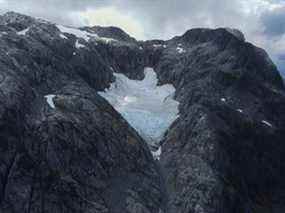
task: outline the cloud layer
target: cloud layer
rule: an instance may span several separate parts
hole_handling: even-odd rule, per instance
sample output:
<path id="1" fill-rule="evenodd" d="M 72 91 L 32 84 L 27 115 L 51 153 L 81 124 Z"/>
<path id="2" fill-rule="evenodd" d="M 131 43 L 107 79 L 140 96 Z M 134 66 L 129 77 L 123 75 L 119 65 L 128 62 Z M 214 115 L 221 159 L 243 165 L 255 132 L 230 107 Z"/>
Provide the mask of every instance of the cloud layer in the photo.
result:
<path id="1" fill-rule="evenodd" d="M 128 0 L 60 0 L 0 0 L 0 13 L 11 10 L 47 19 L 51 21 L 63 24 L 76 26 L 87 25 L 114 25 L 120 27 L 138 39 L 151 39 L 158 38 L 167 39 L 183 33 L 187 30 L 194 27 L 230 27 L 237 28 L 243 31 L 248 41 L 253 43 L 266 49 L 269 53 L 281 71 L 285 74 L 285 0 L 230 0 L 181 0 L 177 1 L 169 0 L 142 0 L 138 1 Z"/>

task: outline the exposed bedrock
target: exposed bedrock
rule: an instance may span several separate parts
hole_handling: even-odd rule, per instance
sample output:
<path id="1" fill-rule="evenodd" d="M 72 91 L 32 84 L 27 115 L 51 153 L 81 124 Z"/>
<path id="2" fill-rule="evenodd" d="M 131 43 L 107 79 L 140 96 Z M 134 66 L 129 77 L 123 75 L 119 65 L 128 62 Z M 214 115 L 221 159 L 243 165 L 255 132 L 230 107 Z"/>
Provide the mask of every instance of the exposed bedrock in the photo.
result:
<path id="1" fill-rule="evenodd" d="M 0 212 L 7 213 L 21 212 L 38 213 L 93 212 L 128 213 L 232 213 L 243 212 L 280 213 L 285 211 L 285 143 L 285 89 L 281 76 L 265 51 L 246 42 L 239 31 L 226 29 L 193 29 L 170 40 L 137 41 L 119 29 L 97 27 L 77 29 L 66 29 L 69 33 L 61 31 L 57 25 L 15 13 L 8 13 L 0 17 L 0 203 Z M 109 87 L 114 80 L 113 72 L 122 73 L 132 79 L 144 79 L 144 67 L 153 67 L 157 74 L 160 84 L 173 84 L 176 89 L 175 98 L 179 103 L 179 117 L 169 128 L 161 142 L 162 152 L 160 161 L 155 161 L 146 143 L 118 112 L 97 93 Z M 46 102 L 45 95 L 53 95 L 54 108 Z"/>

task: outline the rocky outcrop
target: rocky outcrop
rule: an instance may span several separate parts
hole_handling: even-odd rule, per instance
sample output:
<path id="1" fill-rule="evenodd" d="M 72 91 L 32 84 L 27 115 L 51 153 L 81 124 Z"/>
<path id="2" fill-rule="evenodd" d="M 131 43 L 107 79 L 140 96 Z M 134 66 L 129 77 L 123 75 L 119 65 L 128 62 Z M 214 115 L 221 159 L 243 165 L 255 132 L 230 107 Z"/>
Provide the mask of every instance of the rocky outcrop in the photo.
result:
<path id="1" fill-rule="evenodd" d="M 169 40 L 136 41 L 118 28 L 83 28 L 81 29 L 97 35 L 87 41 L 73 34 L 62 32 L 54 24 L 9 12 L 0 18 L 0 166 L 1 212 L 8 213 L 24 211 L 29 212 L 109 212 L 178 213 L 193 212 L 197 213 L 274 212 L 284 212 L 285 143 L 285 94 L 284 83 L 276 68 L 264 50 L 247 43 L 239 31 L 226 29 L 191 29 L 183 35 Z M 170 83 L 176 87 L 175 99 L 180 102 L 180 117 L 172 124 L 161 143 L 162 153 L 160 162 L 154 161 L 146 144 L 135 131 L 113 108 L 96 93 L 108 87 L 113 80 L 113 72 L 120 72 L 133 79 L 143 79 L 143 69 L 147 66 L 154 67 L 161 84 Z M 53 94 L 54 109 L 49 106 L 43 96 Z"/>
<path id="2" fill-rule="evenodd" d="M 171 127 L 163 141 L 161 163 L 165 169 L 166 178 L 170 196 L 169 207 L 171 212 L 282 212 L 284 208 L 283 199 L 285 186 L 283 181 L 285 168 L 282 160 L 285 153 L 284 139 L 285 103 L 285 96 L 284 85 L 278 71 L 264 51 L 237 38 L 223 29 L 211 30 L 196 29 L 188 31 L 181 37 L 176 38 L 174 42 L 185 49 L 185 53 L 176 56 L 170 52 L 164 51 L 156 68 L 162 82 L 172 82 L 177 88 L 176 98 L 180 103 L 180 117 Z"/>
<path id="3" fill-rule="evenodd" d="M 95 26 L 91 27 L 83 27 L 82 29 L 87 31 L 90 32 L 96 33 L 98 36 L 103 37 L 112 38 L 118 40 L 122 42 L 132 43 L 136 43 L 137 42 L 136 39 L 130 36 L 125 32 L 119 28 L 117 27 L 111 27 L 113 26 L 108 27 Z"/>
<path id="4" fill-rule="evenodd" d="M 148 148 L 143 140 L 129 125 L 96 91 L 107 87 L 113 78 L 112 71 L 108 63 L 100 54 L 100 49 L 105 48 L 105 43 L 96 44 L 91 42 L 84 50 L 75 48 L 76 36 L 69 34 L 63 35 L 55 25 L 37 20 L 13 13 L 9 13 L 1 17 L 0 60 L 0 87 L 1 91 L 0 124 L 0 212 L 6 213 L 19 212 L 37 213 L 42 212 L 85 212 L 158 212 L 162 209 L 163 195 L 158 169 Z M 56 95 L 53 99 L 54 109 L 46 102 L 45 95 Z"/>

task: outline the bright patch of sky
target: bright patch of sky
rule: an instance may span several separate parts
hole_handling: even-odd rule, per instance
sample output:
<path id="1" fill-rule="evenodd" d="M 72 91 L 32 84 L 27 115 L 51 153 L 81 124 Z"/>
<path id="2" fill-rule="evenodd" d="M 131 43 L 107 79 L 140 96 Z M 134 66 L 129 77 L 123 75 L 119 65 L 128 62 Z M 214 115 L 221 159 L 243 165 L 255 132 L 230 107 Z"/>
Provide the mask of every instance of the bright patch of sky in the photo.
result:
<path id="1" fill-rule="evenodd" d="M 84 20 L 83 21 L 87 25 L 92 26 L 96 25 L 103 26 L 117 26 L 138 39 L 145 39 L 143 27 L 131 16 L 127 13 L 123 13 L 114 7 L 104 7 L 106 8 L 95 9 L 97 10 L 91 9 L 89 9 L 85 11 L 79 13 L 79 17 Z"/>
<path id="2" fill-rule="evenodd" d="M 99 94 L 107 100 L 129 123 L 151 146 L 156 146 L 163 137 L 165 132 L 178 116 L 178 107 L 179 103 L 173 99 L 175 88 L 169 84 L 159 86 L 157 85 L 158 81 L 156 74 L 152 68 L 145 68 L 145 77 L 142 81 L 129 79 L 124 74 L 114 73 L 116 80 L 105 92 L 99 92 Z"/>

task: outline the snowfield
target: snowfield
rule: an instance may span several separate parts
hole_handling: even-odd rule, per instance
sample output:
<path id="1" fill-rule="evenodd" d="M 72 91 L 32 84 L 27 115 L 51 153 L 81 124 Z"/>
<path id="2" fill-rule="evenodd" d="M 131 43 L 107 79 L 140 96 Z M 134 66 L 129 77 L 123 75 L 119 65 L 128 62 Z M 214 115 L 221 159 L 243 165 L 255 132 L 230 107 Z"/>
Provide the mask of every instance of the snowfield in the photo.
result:
<path id="1" fill-rule="evenodd" d="M 83 39 L 87 42 L 89 42 L 90 38 L 93 38 L 97 40 L 97 41 L 101 41 L 107 43 L 116 42 L 117 40 L 110 38 L 103 37 L 99 37 L 96 33 L 90 33 L 86 31 L 80 29 L 69 27 L 64 26 L 60 25 L 56 25 L 59 30 L 63 33 L 73 34 L 74 35 L 78 38 L 82 38 Z M 62 37 L 61 34 L 60 36 Z"/>
<path id="2" fill-rule="evenodd" d="M 116 81 L 112 83 L 109 89 L 107 89 L 103 92 L 98 93 L 107 100 L 129 123 L 147 142 L 151 146 L 158 147 L 158 143 L 162 139 L 164 134 L 171 124 L 178 116 L 178 108 L 179 102 L 175 101 L 173 98 L 175 92 L 175 88 L 171 85 L 167 84 L 160 86 L 157 85 L 158 81 L 156 74 L 152 68 L 145 68 L 145 77 L 142 81 L 136 80 L 132 80 L 128 78 L 123 74 L 115 73 Z"/>

